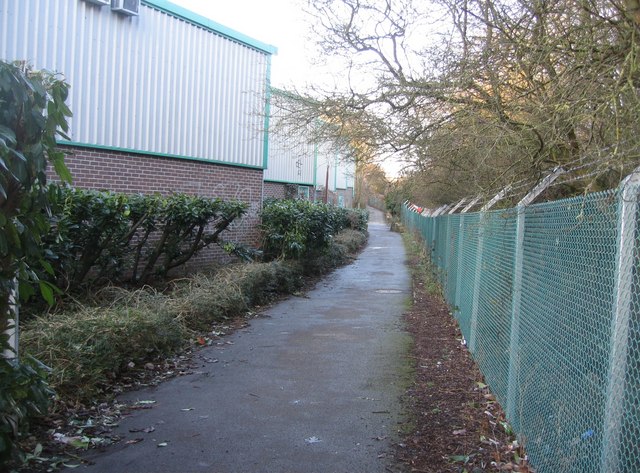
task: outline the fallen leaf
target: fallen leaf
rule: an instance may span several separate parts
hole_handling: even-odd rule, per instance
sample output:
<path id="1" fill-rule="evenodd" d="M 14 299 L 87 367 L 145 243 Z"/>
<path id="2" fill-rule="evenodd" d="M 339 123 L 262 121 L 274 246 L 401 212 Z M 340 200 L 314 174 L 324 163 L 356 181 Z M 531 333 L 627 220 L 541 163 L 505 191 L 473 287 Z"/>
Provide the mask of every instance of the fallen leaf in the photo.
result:
<path id="1" fill-rule="evenodd" d="M 467 433 L 466 429 L 458 429 L 460 430 L 455 430 L 451 433 L 454 435 L 462 435 Z"/>
<path id="2" fill-rule="evenodd" d="M 125 444 L 131 445 L 129 444 L 135 444 L 140 442 L 144 440 L 143 438 L 137 438 L 126 441 Z"/>
<path id="3" fill-rule="evenodd" d="M 150 433 L 154 431 L 155 431 L 155 427 L 151 426 L 152 427 L 142 428 L 133 428 L 129 429 L 129 432 L 132 433 L 144 432 L 145 433 Z"/>
<path id="4" fill-rule="evenodd" d="M 154 404 L 157 402 L 154 400 L 140 400 L 136 401 L 136 404 L 141 405 L 147 405 Z"/>
<path id="5" fill-rule="evenodd" d="M 79 438 L 73 438 L 67 443 L 75 448 L 88 449 L 90 443 L 90 439 L 86 437 L 83 437 Z"/>
<path id="6" fill-rule="evenodd" d="M 191 407 L 189 408 L 184 408 L 180 410 L 182 411 L 191 411 L 195 409 Z"/>
<path id="7" fill-rule="evenodd" d="M 160 442 L 162 443 L 158 443 L 157 446 L 158 447 L 166 447 L 168 444 L 168 442 Z"/>

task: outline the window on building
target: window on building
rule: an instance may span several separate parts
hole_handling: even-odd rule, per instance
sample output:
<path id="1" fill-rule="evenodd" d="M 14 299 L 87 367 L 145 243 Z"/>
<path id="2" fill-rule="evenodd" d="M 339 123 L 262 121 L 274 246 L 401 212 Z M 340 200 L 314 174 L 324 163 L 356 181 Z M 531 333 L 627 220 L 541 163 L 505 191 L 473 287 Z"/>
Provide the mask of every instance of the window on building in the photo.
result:
<path id="1" fill-rule="evenodd" d="M 310 200 L 310 190 L 308 186 L 299 186 L 298 189 L 298 198 L 304 200 Z"/>

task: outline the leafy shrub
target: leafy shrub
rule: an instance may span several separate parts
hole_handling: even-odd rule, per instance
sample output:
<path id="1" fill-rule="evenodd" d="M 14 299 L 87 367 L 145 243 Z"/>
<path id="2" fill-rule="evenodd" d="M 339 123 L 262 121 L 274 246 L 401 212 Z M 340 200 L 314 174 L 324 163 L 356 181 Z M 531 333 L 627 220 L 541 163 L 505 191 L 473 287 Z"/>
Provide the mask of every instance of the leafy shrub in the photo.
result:
<path id="1" fill-rule="evenodd" d="M 17 292 L 23 299 L 36 292 L 32 286 L 38 287 L 45 298 L 53 300 L 53 289 L 49 283 L 38 278 L 37 270 L 49 273 L 53 270 L 44 258 L 41 241 L 50 228 L 46 216 L 49 209 L 49 195 L 46 188 L 46 169 L 49 162 L 62 180 L 71 181 L 71 176 L 64 163 L 64 154 L 56 147 L 56 135 L 67 138 L 64 132 L 68 131 L 67 118 L 72 114 L 65 103 L 68 93 L 68 85 L 59 76 L 46 72 L 33 71 L 23 65 L 0 62 L 0 456 L 1 461 L 15 454 L 14 440 L 26 428 L 32 416 L 40 414 L 46 410 L 49 391 L 40 373 L 17 359 L 11 361 L 4 359 L 4 354 L 12 349 L 6 334 L 12 327 L 20 301 L 11 300 Z"/>
<path id="2" fill-rule="evenodd" d="M 263 250 L 266 258 L 304 259 L 308 260 L 320 255 L 329 248 L 331 240 L 337 233 L 346 228 L 366 230 L 367 213 L 359 210 L 349 210 L 321 203 L 314 203 L 302 200 L 269 200 L 264 203 L 261 215 L 262 219 Z"/>
<path id="3" fill-rule="evenodd" d="M 26 363 L 18 363 L 4 359 L 0 359 L 0 465 L 9 460 L 21 456 L 14 446 L 14 442 L 27 432 L 30 419 L 45 414 L 47 410 L 52 392 L 44 380 L 45 374 L 39 363 L 32 359 L 28 359 Z"/>
<path id="4" fill-rule="evenodd" d="M 59 283 L 76 287 L 83 285 L 99 285 L 108 282 L 130 282 L 136 284 L 145 284 L 154 278 L 164 279 L 169 271 L 184 264 L 200 251 L 213 243 L 221 243 L 220 235 L 236 219 L 241 217 L 246 211 L 247 205 L 241 202 L 207 198 L 182 194 L 162 195 L 128 195 L 114 192 L 66 188 L 57 188 L 56 193 L 55 231 L 48 239 L 50 254 L 55 256 L 51 262 L 60 278 Z"/>

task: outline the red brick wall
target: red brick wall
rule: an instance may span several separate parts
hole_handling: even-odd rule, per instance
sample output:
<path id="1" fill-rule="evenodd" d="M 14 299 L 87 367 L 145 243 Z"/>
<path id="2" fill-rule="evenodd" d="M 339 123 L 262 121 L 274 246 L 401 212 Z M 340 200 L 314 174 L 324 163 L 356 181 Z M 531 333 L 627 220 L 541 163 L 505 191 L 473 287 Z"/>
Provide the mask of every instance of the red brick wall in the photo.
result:
<path id="1" fill-rule="evenodd" d="M 265 182 L 264 185 L 264 199 L 272 198 L 277 199 L 285 199 L 286 195 L 285 183 Z"/>
<path id="2" fill-rule="evenodd" d="M 72 153 L 66 156 L 65 161 L 73 176 L 73 185 L 78 187 L 129 193 L 154 193 L 169 194 L 173 192 L 180 192 L 208 197 L 219 197 L 225 199 L 237 199 L 249 204 L 248 213 L 239 221 L 234 223 L 228 232 L 223 233 L 223 238 L 253 246 L 259 243 L 259 212 L 261 208 L 263 189 L 263 170 L 195 161 L 81 147 L 61 147 L 66 151 Z M 198 257 L 197 263 L 210 262 L 224 255 L 217 246 Z M 48 174 L 49 179 L 57 180 L 55 174 L 50 168 Z"/>
<path id="3" fill-rule="evenodd" d="M 295 184 L 291 184 L 272 182 L 264 182 L 264 199 L 272 198 L 276 199 L 297 198 L 299 187 L 307 187 L 309 190 L 309 200 L 313 201 L 314 193 L 314 188 L 311 186 L 302 186 Z"/>

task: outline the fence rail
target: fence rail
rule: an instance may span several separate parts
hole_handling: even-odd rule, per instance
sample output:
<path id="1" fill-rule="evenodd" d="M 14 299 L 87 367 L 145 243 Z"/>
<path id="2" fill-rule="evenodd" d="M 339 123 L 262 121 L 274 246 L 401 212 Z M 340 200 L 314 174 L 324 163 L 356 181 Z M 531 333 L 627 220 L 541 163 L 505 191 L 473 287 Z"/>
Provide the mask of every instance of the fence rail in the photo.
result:
<path id="1" fill-rule="evenodd" d="M 634 174 L 617 189 L 548 203 L 530 205 L 525 201 L 513 209 L 425 216 L 403 207 L 403 220 L 406 227 L 420 233 L 430 251 L 432 262 L 470 350 L 527 451 L 537 473 L 581 472 L 616 473 L 640 473 L 640 285 L 639 178 Z"/>

